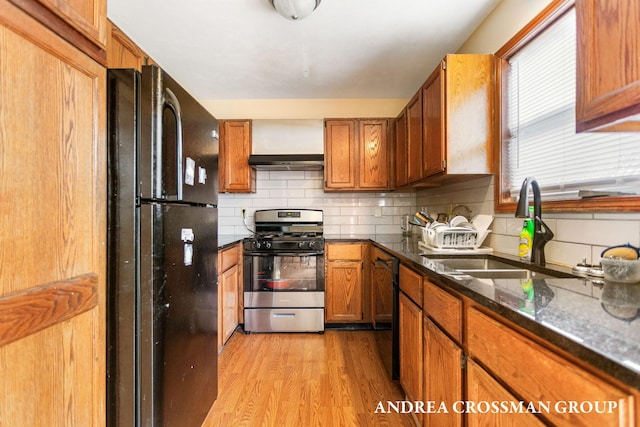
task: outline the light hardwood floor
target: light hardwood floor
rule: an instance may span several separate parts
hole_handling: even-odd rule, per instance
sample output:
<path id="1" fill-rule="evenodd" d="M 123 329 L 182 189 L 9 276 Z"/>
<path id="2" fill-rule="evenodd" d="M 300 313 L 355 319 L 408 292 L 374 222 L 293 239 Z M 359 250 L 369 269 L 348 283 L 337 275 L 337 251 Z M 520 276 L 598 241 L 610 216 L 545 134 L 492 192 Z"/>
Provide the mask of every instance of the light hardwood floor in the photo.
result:
<path id="1" fill-rule="evenodd" d="M 225 426 L 308 426 L 414 426 L 410 415 L 374 413 L 379 402 L 404 400 L 399 386 L 390 380 L 380 361 L 375 345 L 373 331 L 327 331 L 323 334 L 255 334 L 247 335 L 237 330 L 222 351 L 219 358 L 219 395 L 202 427 Z"/>

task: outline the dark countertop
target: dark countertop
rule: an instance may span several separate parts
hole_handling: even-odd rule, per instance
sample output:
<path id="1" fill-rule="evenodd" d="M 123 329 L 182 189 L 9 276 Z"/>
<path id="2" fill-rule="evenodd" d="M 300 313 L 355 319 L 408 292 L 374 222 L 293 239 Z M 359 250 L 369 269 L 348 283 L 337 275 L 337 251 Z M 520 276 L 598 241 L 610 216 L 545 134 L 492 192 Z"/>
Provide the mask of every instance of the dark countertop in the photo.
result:
<path id="1" fill-rule="evenodd" d="M 218 250 L 226 249 L 226 248 L 242 241 L 243 239 L 252 236 L 249 234 L 245 234 L 241 235 L 218 235 Z"/>
<path id="2" fill-rule="evenodd" d="M 449 269 L 433 259 L 444 257 L 436 254 L 425 257 L 420 255 L 425 251 L 418 246 L 419 236 L 392 235 L 325 235 L 326 241 L 372 241 L 378 246 L 391 252 L 405 264 L 422 273 L 441 285 L 461 294 L 505 318 L 544 340 L 636 389 L 640 389 L 640 315 L 627 320 L 620 318 L 626 312 L 638 313 L 636 307 L 640 307 L 640 286 L 593 282 L 585 278 L 534 278 L 533 283 L 535 300 L 527 303 L 520 279 L 481 279 L 471 278 L 459 279 L 448 276 Z M 236 236 L 234 241 L 231 236 L 220 236 L 219 243 L 225 242 L 234 243 L 247 236 Z M 489 256 L 522 263 L 517 257 L 495 253 Z M 570 274 L 569 268 L 549 264 L 549 268 Z M 537 266 L 526 265 L 535 270 Z M 633 306 L 634 301 L 638 302 L 638 306 Z"/>

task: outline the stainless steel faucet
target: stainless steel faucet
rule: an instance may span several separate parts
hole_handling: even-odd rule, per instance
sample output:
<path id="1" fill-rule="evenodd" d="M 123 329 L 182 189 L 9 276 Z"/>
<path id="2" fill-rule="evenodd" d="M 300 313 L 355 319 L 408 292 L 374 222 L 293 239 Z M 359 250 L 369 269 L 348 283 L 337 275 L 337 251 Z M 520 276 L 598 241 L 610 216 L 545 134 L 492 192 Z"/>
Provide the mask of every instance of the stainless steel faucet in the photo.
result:
<path id="1" fill-rule="evenodd" d="M 534 219 L 534 232 L 532 242 L 531 262 L 535 264 L 542 265 L 546 263 L 544 251 L 544 247 L 548 241 L 552 240 L 554 236 L 553 232 L 547 226 L 541 219 L 541 195 L 539 186 L 534 177 L 527 177 L 522 184 L 515 216 L 519 218 L 529 218 L 529 187 L 533 189 Z"/>

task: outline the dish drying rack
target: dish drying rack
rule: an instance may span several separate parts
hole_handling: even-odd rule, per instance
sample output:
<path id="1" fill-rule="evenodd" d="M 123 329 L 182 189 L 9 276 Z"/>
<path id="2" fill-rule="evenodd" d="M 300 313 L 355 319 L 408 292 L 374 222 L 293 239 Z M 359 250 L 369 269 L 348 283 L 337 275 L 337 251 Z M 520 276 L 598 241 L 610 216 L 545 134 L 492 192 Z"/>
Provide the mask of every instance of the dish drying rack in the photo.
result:
<path id="1" fill-rule="evenodd" d="M 422 228 L 424 246 L 433 249 L 478 249 L 480 247 L 491 230 L 480 231 L 464 227 L 454 227 L 442 225 L 434 228 Z"/>

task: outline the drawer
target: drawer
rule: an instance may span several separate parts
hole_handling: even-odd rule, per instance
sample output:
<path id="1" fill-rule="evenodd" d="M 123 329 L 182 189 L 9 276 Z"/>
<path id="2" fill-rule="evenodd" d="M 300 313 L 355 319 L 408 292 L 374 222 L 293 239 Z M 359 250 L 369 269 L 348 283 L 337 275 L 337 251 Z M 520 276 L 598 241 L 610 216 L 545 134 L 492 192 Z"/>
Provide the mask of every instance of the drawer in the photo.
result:
<path id="1" fill-rule="evenodd" d="M 422 307 L 423 297 L 422 276 L 409 268 L 401 264 L 399 268 L 399 286 L 401 290 L 419 306 Z"/>
<path id="2" fill-rule="evenodd" d="M 423 279 L 423 308 L 428 316 L 432 319 L 452 337 L 458 343 L 462 343 L 462 301 L 458 298 L 426 279 Z"/>
<path id="3" fill-rule="evenodd" d="M 354 260 L 361 261 L 363 257 L 362 254 L 362 243 L 337 244 L 331 243 L 326 245 L 326 258 L 329 260 Z"/>
<path id="4" fill-rule="evenodd" d="M 244 329 L 248 332 L 319 332 L 324 331 L 324 309 L 294 308 L 289 309 L 283 308 L 269 308 L 267 309 L 245 309 L 245 324 Z"/>
<path id="5" fill-rule="evenodd" d="M 469 356 L 478 361 L 492 374 L 525 400 L 536 404 L 550 402 L 550 410 L 541 414 L 554 425 L 613 426 L 622 426 L 633 425 L 633 397 L 628 393 L 615 387 L 590 373 L 585 371 L 548 349 L 527 338 L 505 325 L 471 307 L 467 314 L 467 343 Z M 572 402 L 580 403 L 611 402 L 618 407 L 611 412 L 599 413 L 594 409 L 590 411 L 571 410 L 568 405 Z M 554 409 L 555 405 L 559 405 L 559 410 Z"/>
<path id="6" fill-rule="evenodd" d="M 240 258 L 242 249 L 242 245 L 236 245 L 232 247 L 224 250 L 220 254 L 220 259 L 219 274 L 224 272 L 240 262 Z"/>

